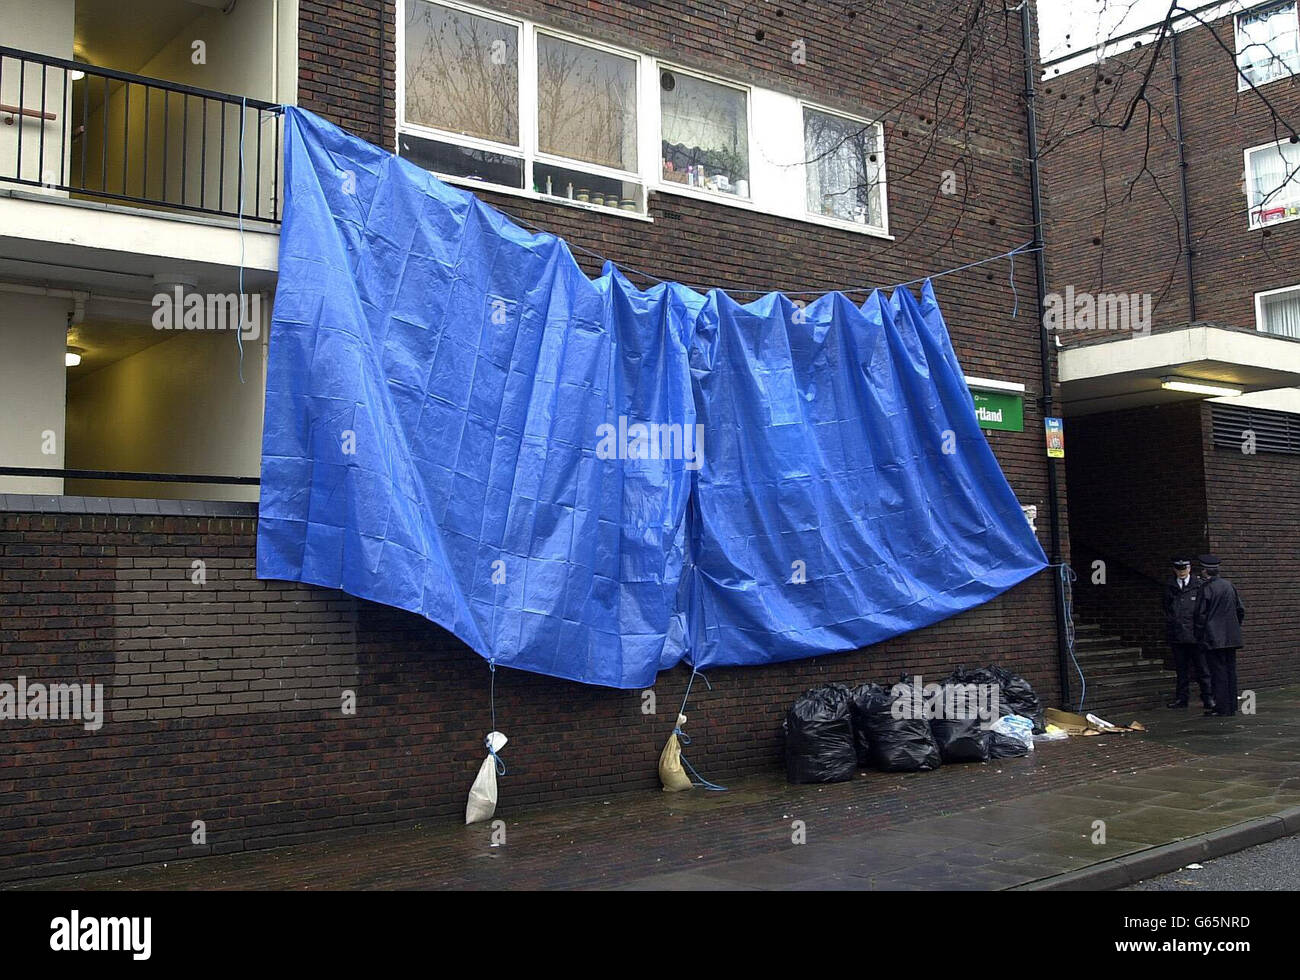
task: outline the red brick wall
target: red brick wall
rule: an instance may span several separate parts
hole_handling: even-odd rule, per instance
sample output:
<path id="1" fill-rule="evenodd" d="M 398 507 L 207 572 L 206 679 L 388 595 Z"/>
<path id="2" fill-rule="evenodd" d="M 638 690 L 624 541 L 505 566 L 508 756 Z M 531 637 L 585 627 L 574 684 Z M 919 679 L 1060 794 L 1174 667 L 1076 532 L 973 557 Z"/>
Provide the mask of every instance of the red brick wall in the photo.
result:
<path id="1" fill-rule="evenodd" d="M 1050 78 L 1043 84 L 1048 109 L 1041 124 L 1048 142 L 1044 180 L 1050 208 L 1049 271 L 1053 290 L 1072 283 L 1078 291 L 1153 292 L 1155 330 L 1174 328 L 1188 321 L 1182 227 L 1182 208 L 1169 51 L 1161 53 L 1145 97 L 1127 130 L 1118 129 L 1150 60 L 1149 47 L 1112 56 L 1105 66 L 1092 66 Z M 1238 91 L 1233 56 L 1222 49 L 1206 26 L 1178 33 L 1178 55 L 1198 319 L 1255 329 L 1254 292 L 1300 284 L 1300 220 L 1250 230 L 1242 186 L 1245 149 L 1287 136 L 1258 94 Z M 1285 78 L 1262 86 L 1260 91 L 1289 125 L 1300 126 L 1300 88 Z M 1231 17 L 1210 23 L 1230 51 L 1235 50 Z"/>
<path id="2" fill-rule="evenodd" d="M 1189 402 L 1070 418 L 1067 466 L 1072 501 L 1071 542 L 1078 580 L 1073 590 L 1078 620 L 1098 623 L 1107 631 L 1145 648 L 1150 656 L 1158 656 L 1165 643 L 1160 587 L 1171 573 L 1170 558 L 1181 553 L 1193 558 L 1206 550 L 1206 482 L 1202 457 L 1201 402 Z M 1093 584 L 1093 561 L 1105 561 L 1105 584 Z"/>
<path id="3" fill-rule="evenodd" d="M 1238 448 L 1218 448 L 1213 445 L 1210 406 L 1205 403 L 1202 422 L 1210 550 L 1224 562 L 1220 573 L 1237 587 L 1247 611 L 1239 660 L 1239 679 L 1242 686 L 1267 686 L 1293 682 L 1300 667 L 1300 616 L 1295 597 L 1296 564 L 1300 551 L 1300 456 L 1272 453 L 1243 454 Z"/>
<path id="4" fill-rule="evenodd" d="M 191 821 L 206 819 L 211 850 L 241 849 L 359 831 L 373 823 L 456 817 L 482 756 L 481 739 L 490 726 L 486 665 L 454 639 L 418 618 L 320 590 L 253 578 L 254 529 L 250 520 L 17 514 L 0 514 L 0 674 L 104 681 L 110 717 L 95 735 L 66 722 L 0 726 L 9 764 L 0 774 L 0 879 L 205 853 L 190 843 Z M 952 51 L 970 4 L 891 3 L 849 22 L 841 5 L 791 5 L 781 19 L 770 4 L 547 2 L 493 4 L 555 25 L 860 113 L 884 112 L 892 241 L 680 197 L 651 196 L 651 224 L 502 195 L 485 195 L 501 207 L 625 265 L 700 286 L 772 289 L 897 283 L 1007 250 L 1031 238 L 1017 24 L 994 19 L 975 43 L 969 85 L 945 85 L 940 105 L 906 95 Z M 1001 599 L 955 619 L 864 651 L 774 667 L 712 672 L 692 695 L 690 759 L 704 774 L 720 780 L 779 765 L 783 710 L 805 688 L 829 680 L 890 680 L 905 669 L 935 678 L 961 663 L 996 662 L 1023 672 L 1050 704 L 1057 700 L 1055 627 L 1048 575 L 1040 575 Z M 680 669 L 661 678 L 656 715 L 642 715 L 640 692 L 615 692 L 506 671 L 497 674 L 497 725 L 510 736 L 501 807 L 657 787 L 655 764 L 688 677 Z M 1016 262 L 1014 292 L 1005 260 L 936 281 L 936 288 L 966 372 L 1026 383 L 1025 432 L 988 435 L 1020 502 L 1039 506 L 1039 540 L 1048 542 L 1033 262 Z M 300 6 L 300 102 L 365 138 L 392 145 L 393 24 L 380 34 L 381 0 L 304 0 Z M 344 717 L 331 702 L 344 683 L 358 693 L 358 713 Z M 188 576 L 194 558 L 209 560 L 207 587 L 194 588 Z M 788 45 L 793 36 L 807 39 L 808 65 L 792 65 Z M 958 173 L 958 195 L 939 192 L 947 169 Z M 723 29 L 737 13 L 764 22 Z"/>
<path id="5" fill-rule="evenodd" d="M 255 521 L 242 519 L 0 513 L 0 681 L 104 683 L 104 726 L 91 733 L 74 721 L 6 721 L 0 727 L 0 881 L 282 844 L 358 832 L 373 824 L 459 818 L 482 755 L 482 739 L 491 726 L 487 664 L 448 634 L 415 616 L 325 590 L 254 578 Z M 960 663 L 997 662 L 1021 671 L 1050 699 L 1055 688 L 1048 576 L 1042 574 L 1005 597 L 949 622 L 858 652 L 769 667 L 710 671 L 693 689 L 687 727 L 695 739 L 686 754 L 703 774 L 720 781 L 780 766 L 783 711 L 800 692 L 827 681 L 891 681 L 907 670 L 936 680 Z M 654 714 L 644 714 L 642 692 L 601 689 L 503 669 L 496 673 L 496 725 L 509 736 L 499 811 L 582 796 L 657 789 L 657 757 L 670 731 L 689 675 L 681 667 L 659 678 Z M 190 843 L 194 820 L 206 821 L 207 846 Z M 356 692 L 356 715 L 340 711 L 343 690 Z M 207 584 L 193 584 L 194 559 L 206 561 Z"/>

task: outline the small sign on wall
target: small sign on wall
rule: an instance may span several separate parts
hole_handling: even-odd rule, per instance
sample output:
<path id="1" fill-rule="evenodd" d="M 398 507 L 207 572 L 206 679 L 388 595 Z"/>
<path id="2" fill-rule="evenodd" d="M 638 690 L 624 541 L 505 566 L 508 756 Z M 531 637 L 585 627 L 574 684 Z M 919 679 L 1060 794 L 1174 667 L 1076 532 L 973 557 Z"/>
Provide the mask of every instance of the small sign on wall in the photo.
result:
<path id="1" fill-rule="evenodd" d="M 971 392 L 977 417 L 981 428 L 988 430 L 1015 431 L 1023 431 L 1023 395 L 1005 392 L 975 390 Z"/>
<path id="2" fill-rule="evenodd" d="M 1044 419 L 1045 425 L 1046 446 L 1048 458 L 1065 459 L 1065 454 L 1063 424 L 1063 419 L 1058 417 L 1048 417 Z"/>

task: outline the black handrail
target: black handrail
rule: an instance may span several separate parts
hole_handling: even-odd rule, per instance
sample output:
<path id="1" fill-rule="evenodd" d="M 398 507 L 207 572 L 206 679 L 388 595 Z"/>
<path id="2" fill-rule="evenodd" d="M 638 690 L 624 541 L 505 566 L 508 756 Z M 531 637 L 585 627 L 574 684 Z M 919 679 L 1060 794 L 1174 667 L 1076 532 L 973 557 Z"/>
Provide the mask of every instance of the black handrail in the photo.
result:
<path id="1" fill-rule="evenodd" d="M 102 76 L 119 81 L 142 84 L 214 100 L 224 101 L 234 105 L 245 104 L 250 108 L 279 112 L 281 107 L 277 103 L 202 88 L 83 63 L 0 45 L 0 55 L 32 62 L 38 62 L 52 67 Z"/>
<path id="2" fill-rule="evenodd" d="M 130 481 L 139 482 L 188 483 L 250 486 L 260 485 L 259 477 L 243 477 L 224 475 L 172 474 L 148 472 L 113 471 L 79 469 L 0 466 L 0 476 L 19 476 L 24 477 Z"/>
<path id="3" fill-rule="evenodd" d="M 19 73 L 18 105 L 0 107 L 0 116 L 12 116 L 17 128 L 13 164 L 0 171 L 0 182 L 57 190 L 83 197 L 278 224 L 280 203 L 280 105 L 266 101 L 0 46 L 0 80 L 15 67 Z M 263 161 L 265 126 L 273 127 L 273 161 Z M 226 167 L 226 157 L 242 152 L 245 165 Z M 191 113 L 202 130 L 191 139 Z M 93 137 L 99 144 L 91 155 L 86 150 Z M 39 125 L 39 133 L 24 134 L 33 123 Z M 76 83 L 83 87 L 79 99 L 72 90 Z M 161 102 L 161 126 L 154 104 Z M 39 96 L 39 108 L 27 103 Z M 59 127 L 58 140 L 48 129 Z M 239 117 L 227 124 L 232 110 Z M 121 106 L 113 104 L 120 93 Z M 39 69 L 39 83 L 32 68 Z"/>

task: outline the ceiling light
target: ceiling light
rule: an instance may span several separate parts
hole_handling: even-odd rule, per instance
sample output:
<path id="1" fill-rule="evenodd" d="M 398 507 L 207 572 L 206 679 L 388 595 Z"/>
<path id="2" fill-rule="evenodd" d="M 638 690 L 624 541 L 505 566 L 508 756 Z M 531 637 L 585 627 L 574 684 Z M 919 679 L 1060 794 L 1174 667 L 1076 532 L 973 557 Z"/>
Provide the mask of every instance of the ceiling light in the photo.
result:
<path id="1" fill-rule="evenodd" d="M 1187 392 L 1212 396 L 1233 397 L 1243 395 L 1242 389 L 1226 385 L 1193 379 L 1173 377 L 1163 377 L 1161 381 L 1161 388 L 1170 390 Z"/>
<path id="2" fill-rule="evenodd" d="M 68 346 L 65 352 L 65 367 L 76 367 L 81 363 L 82 357 L 82 350 L 76 347 Z"/>

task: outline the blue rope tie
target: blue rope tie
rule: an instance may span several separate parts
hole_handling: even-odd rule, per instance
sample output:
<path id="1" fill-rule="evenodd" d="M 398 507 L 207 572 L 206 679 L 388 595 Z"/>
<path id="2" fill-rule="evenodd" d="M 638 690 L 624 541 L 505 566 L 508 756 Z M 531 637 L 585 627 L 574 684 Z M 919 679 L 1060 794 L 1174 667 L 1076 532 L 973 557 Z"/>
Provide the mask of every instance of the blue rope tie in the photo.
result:
<path id="1" fill-rule="evenodd" d="M 713 791 L 727 791 L 726 787 L 711 782 L 700 775 L 682 753 L 680 756 L 682 764 L 694 779 L 692 781 L 694 785 Z M 692 685 L 697 674 L 703 679 L 711 692 L 712 686 L 707 677 L 693 668 L 678 715 L 680 717 L 684 716 Z M 691 738 L 679 726 L 675 726 L 672 733 L 677 736 L 680 744 L 690 746 Z"/>

